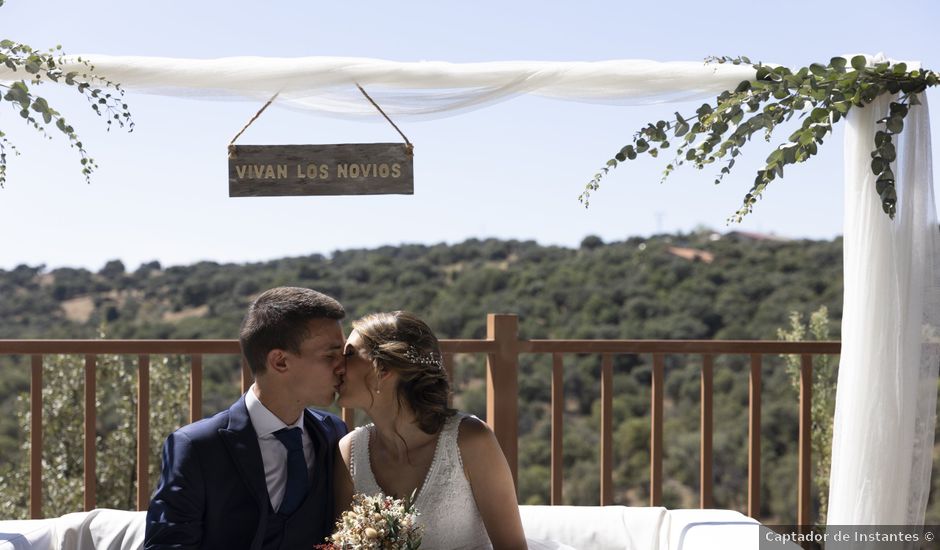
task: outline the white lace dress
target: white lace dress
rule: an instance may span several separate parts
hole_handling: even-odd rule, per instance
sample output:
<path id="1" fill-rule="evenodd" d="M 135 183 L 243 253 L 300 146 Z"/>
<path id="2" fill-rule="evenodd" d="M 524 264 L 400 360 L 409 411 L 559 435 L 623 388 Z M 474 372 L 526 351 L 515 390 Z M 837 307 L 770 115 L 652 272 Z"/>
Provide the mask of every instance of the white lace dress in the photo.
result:
<path id="1" fill-rule="evenodd" d="M 491 546 L 468 481 L 465 476 L 457 442 L 459 423 L 467 415 L 459 413 L 447 419 L 439 435 L 431 465 L 415 499 L 415 506 L 420 514 L 418 520 L 423 527 L 421 547 L 435 550 L 456 550 L 487 549 Z M 374 494 L 382 492 L 372 471 L 369 453 L 369 441 L 375 425 L 370 424 L 354 431 L 351 441 L 350 454 L 350 471 L 356 493 Z"/>
<path id="2" fill-rule="evenodd" d="M 418 520 L 423 527 L 421 547 L 430 550 L 471 550 L 492 548 L 484 525 L 476 505 L 469 482 L 465 475 L 457 441 L 460 422 L 470 415 L 459 413 L 447 419 L 439 435 L 431 465 L 416 497 L 415 506 L 420 514 Z M 350 470 L 355 492 L 373 495 L 382 492 L 373 474 L 369 452 L 369 440 L 375 428 L 373 424 L 357 428 L 352 434 L 350 450 Z M 569 546 L 556 542 L 527 538 L 528 550 L 576 550 Z"/>

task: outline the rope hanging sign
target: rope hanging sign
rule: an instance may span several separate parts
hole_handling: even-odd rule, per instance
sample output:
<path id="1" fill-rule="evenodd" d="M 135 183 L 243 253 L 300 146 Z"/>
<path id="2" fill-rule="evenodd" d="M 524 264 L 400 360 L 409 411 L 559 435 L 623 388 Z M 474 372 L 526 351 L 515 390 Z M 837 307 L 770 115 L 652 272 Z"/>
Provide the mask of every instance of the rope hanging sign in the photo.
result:
<path id="1" fill-rule="evenodd" d="M 313 145 L 234 145 L 238 138 L 276 98 L 276 93 L 233 139 L 229 146 L 229 197 L 397 194 L 414 194 L 413 161 L 413 146 L 401 131 L 363 89 L 359 86 L 361 92 L 402 136 L 404 143 L 321 144 Z"/>

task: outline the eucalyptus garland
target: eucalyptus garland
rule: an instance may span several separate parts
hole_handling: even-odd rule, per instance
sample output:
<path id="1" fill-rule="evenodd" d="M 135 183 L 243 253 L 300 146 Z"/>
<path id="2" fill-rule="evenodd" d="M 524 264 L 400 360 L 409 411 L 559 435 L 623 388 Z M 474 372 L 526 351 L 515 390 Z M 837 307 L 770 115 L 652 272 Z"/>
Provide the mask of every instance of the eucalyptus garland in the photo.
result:
<path id="1" fill-rule="evenodd" d="M 623 147 L 590 181 L 579 198 L 587 208 L 591 192 L 598 190 L 600 179 L 619 164 L 645 154 L 655 158 L 675 140 L 677 144 L 675 158 L 665 167 L 663 181 L 679 166 L 687 162 L 700 169 L 717 162 L 724 163 L 713 182 L 717 184 L 731 171 L 742 148 L 755 133 L 762 132 L 765 140 L 770 141 L 774 128 L 797 115 L 803 119 L 801 127 L 795 131 L 768 156 L 764 168 L 758 171 L 750 191 L 745 195 L 742 207 L 728 220 L 739 222 L 749 213 L 770 182 L 783 177 L 785 166 L 804 162 L 815 155 L 834 125 L 844 118 L 852 108 L 863 107 L 885 93 L 900 94 L 890 105 L 888 116 L 877 121 L 881 126 L 873 137 L 871 169 L 876 178 L 876 189 L 884 211 L 893 219 L 896 209 L 897 196 L 891 163 L 896 159 L 896 149 L 893 138 L 902 131 L 909 109 L 920 104 L 917 94 L 938 83 L 938 74 L 929 70 L 908 70 L 904 63 L 891 64 L 886 62 L 869 65 L 865 56 L 833 57 L 828 64 L 814 63 L 795 72 L 786 67 L 773 67 L 753 63 L 746 57 L 710 57 L 705 62 L 741 64 L 752 64 L 756 72 L 754 80 L 741 82 L 734 91 L 723 91 L 712 104 L 703 104 L 694 115 L 684 117 L 677 112 L 674 120 L 660 120 L 637 131 L 631 143 Z"/>
<path id="2" fill-rule="evenodd" d="M 80 155 L 81 172 L 89 183 L 90 175 L 97 167 L 73 127 L 69 124 L 61 113 L 50 106 L 46 99 L 35 94 L 33 88 L 45 82 L 54 82 L 73 87 L 89 101 L 91 110 L 105 119 L 108 130 L 115 124 L 132 132 L 134 125 L 127 105 L 123 100 L 124 91 L 119 85 L 95 74 L 93 66 L 86 60 L 79 58 L 75 60 L 82 68 L 78 71 L 66 70 L 62 67 L 66 61 L 60 45 L 41 52 L 27 45 L 8 40 L 0 40 L 0 63 L 14 72 L 23 71 L 25 78 L 9 83 L 0 83 L 0 97 L 8 104 L 31 126 L 47 138 L 52 139 L 46 128 L 54 127 L 68 138 L 71 147 L 77 149 Z M 19 154 L 14 144 L 9 140 L 4 132 L 0 129 L 0 188 L 6 183 L 7 149 Z"/>

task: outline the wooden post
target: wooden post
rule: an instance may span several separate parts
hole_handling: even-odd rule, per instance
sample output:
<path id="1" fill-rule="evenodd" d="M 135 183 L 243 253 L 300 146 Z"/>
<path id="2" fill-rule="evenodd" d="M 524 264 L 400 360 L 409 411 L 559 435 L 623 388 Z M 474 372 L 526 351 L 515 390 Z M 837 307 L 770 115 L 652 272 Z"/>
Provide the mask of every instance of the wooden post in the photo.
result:
<path id="1" fill-rule="evenodd" d="M 518 316 L 509 314 L 487 314 L 487 339 L 496 342 L 496 351 L 487 355 L 487 422 L 493 431 L 505 455 L 512 473 L 514 483 L 518 489 L 518 324 Z"/>
<path id="2" fill-rule="evenodd" d="M 137 424 L 137 510 L 147 510 L 150 496 L 149 470 L 149 379 L 150 355 L 140 354 L 138 358 L 138 399 Z"/>
<path id="3" fill-rule="evenodd" d="M 343 407 L 341 410 L 341 417 L 343 421 L 351 431 L 355 426 L 355 409 Z"/>
<path id="4" fill-rule="evenodd" d="M 762 359 L 760 354 L 752 354 L 751 359 L 749 383 L 749 410 L 748 451 L 748 515 L 755 519 L 759 519 L 760 511 L 760 444 L 761 438 L 760 434 L 761 416 L 761 369 Z"/>
<path id="5" fill-rule="evenodd" d="M 563 380 L 563 355 L 556 352 L 553 356 L 553 365 L 551 389 L 551 476 L 550 490 L 551 492 L 550 505 L 562 505 L 563 485 L 563 425 L 564 403 Z"/>
<path id="6" fill-rule="evenodd" d="M 664 418 L 663 414 L 664 386 L 664 356 L 660 354 L 653 354 L 653 363 L 651 397 L 651 438 L 650 442 L 651 450 L 650 479 L 650 506 L 662 506 L 663 458 L 663 432 Z"/>
<path id="7" fill-rule="evenodd" d="M 31 519 L 42 519 L 42 442 L 43 438 L 42 417 L 42 374 L 43 359 L 42 355 L 31 355 L 30 411 L 30 482 L 29 511 Z"/>
<path id="8" fill-rule="evenodd" d="M 813 370 L 812 356 L 808 354 L 802 354 L 801 360 L 799 414 L 798 505 L 798 512 L 797 521 L 799 525 L 806 526 L 811 524 L 811 482 L 812 478 L 811 461 L 811 440 L 812 418 L 811 414 Z"/>
<path id="9" fill-rule="evenodd" d="M 96 355 L 85 355 L 84 414 L 84 490 L 83 503 L 84 511 L 92 511 L 96 506 Z"/>
<path id="10" fill-rule="evenodd" d="M 613 393 L 613 360 L 610 354 L 602 354 L 601 379 L 601 430 L 599 454 L 600 458 L 600 506 L 613 505 L 613 482 L 612 478 L 613 460 L 613 443 L 612 439 L 613 421 L 613 407 L 612 403 Z"/>
<path id="11" fill-rule="evenodd" d="M 194 422 L 202 418 L 202 385 L 203 371 L 202 364 L 203 356 L 200 354 L 193 354 L 191 358 L 190 391 L 190 423 Z"/>
<path id="12" fill-rule="evenodd" d="M 242 357 L 241 366 L 242 366 L 241 373 L 241 393 L 243 394 L 248 391 L 253 382 L 253 375 L 247 361 L 244 357 Z"/>
<path id="13" fill-rule="evenodd" d="M 713 476 L 712 472 L 713 450 L 713 355 L 704 355 L 701 376 L 700 413 L 700 508 L 704 509 L 713 507 Z"/>
<path id="14" fill-rule="evenodd" d="M 443 353 L 443 363 L 447 377 L 448 382 L 450 387 L 450 391 L 448 395 L 448 407 L 453 407 L 453 400 L 455 383 L 454 380 L 454 353 Z"/>

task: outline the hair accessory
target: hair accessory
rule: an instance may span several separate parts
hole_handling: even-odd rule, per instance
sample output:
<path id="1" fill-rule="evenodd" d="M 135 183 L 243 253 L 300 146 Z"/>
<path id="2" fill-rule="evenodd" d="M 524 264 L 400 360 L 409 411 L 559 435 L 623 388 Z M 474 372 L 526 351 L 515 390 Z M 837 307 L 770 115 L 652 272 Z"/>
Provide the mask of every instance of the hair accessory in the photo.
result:
<path id="1" fill-rule="evenodd" d="M 404 356 L 410 363 L 431 366 L 439 370 L 443 370 L 443 361 L 441 355 L 436 352 L 431 352 L 427 354 L 419 353 L 417 349 L 411 345 L 404 355 Z"/>

